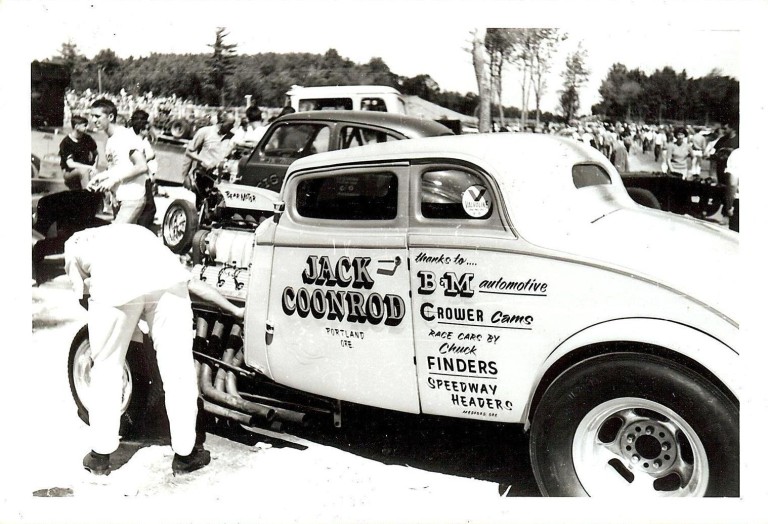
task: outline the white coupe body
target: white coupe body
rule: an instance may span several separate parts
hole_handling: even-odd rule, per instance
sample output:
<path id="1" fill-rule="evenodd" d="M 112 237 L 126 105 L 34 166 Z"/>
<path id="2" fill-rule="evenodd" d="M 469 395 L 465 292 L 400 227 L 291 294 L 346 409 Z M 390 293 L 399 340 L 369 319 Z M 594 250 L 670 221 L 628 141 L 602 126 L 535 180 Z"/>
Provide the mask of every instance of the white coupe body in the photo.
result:
<path id="1" fill-rule="evenodd" d="M 615 168 L 595 150 L 565 139 L 536 135 L 500 134 L 419 139 L 315 155 L 292 164 L 280 195 L 285 210 L 257 230 L 246 313 L 246 363 L 280 383 L 317 394 L 395 410 L 527 424 L 532 402 L 548 369 L 574 353 L 599 354 L 612 350 L 660 353 L 693 364 L 736 397 L 739 389 L 737 305 L 734 290 L 713 282 L 711 268 L 737 265 L 738 235 L 708 223 L 639 206 L 630 199 Z M 335 199 L 365 193 L 364 180 L 389 185 L 390 215 L 377 216 L 376 204 L 368 204 L 348 217 L 336 207 L 347 205 L 319 192 L 312 197 L 327 202 L 332 214 L 324 217 L 322 203 L 305 212 L 308 187 L 332 187 Z"/>

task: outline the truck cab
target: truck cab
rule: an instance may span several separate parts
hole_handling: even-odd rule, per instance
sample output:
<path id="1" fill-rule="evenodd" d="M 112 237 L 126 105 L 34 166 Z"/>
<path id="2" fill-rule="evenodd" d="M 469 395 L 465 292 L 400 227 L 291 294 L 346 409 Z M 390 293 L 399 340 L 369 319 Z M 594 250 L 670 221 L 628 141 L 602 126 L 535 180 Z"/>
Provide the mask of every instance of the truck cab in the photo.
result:
<path id="1" fill-rule="evenodd" d="M 311 87 L 293 86 L 286 94 L 286 106 L 291 106 L 296 112 L 323 110 L 345 110 L 386 112 L 400 114 L 406 114 L 405 102 L 400 92 L 391 87 L 370 85 L 352 85 L 350 86 L 327 86 Z"/>

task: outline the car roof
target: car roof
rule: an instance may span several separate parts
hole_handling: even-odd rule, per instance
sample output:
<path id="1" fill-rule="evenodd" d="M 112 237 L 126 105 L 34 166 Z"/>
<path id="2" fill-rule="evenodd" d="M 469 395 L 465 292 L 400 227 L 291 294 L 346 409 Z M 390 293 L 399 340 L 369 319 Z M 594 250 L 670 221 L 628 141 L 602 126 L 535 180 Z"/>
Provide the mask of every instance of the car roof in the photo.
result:
<path id="1" fill-rule="evenodd" d="M 297 160 L 289 168 L 286 180 L 307 169 L 405 162 L 427 160 L 440 164 L 445 160 L 475 165 L 495 178 L 504 193 L 510 197 L 515 206 L 521 207 L 521 201 L 531 200 L 531 195 L 561 201 L 567 201 L 577 188 L 573 181 L 573 166 L 579 164 L 598 164 L 611 179 L 611 192 L 624 187 L 620 175 L 604 155 L 594 148 L 569 138 L 545 134 L 523 133 L 485 133 L 479 134 L 420 138 L 367 145 L 360 147 L 317 154 Z"/>
<path id="2" fill-rule="evenodd" d="M 414 140 L 396 141 L 370 145 L 363 147 L 317 154 L 298 160 L 291 165 L 290 172 L 304 169 L 336 164 L 379 161 L 391 161 L 424 158 L 456 158 L 484 165 L 488 164 L 499 166 L 512 163 L 520 167 L 540 164 L 567 166 L 569 171 L 573 164 L 581 162 L 596 162 L 604 165 L 607 161 L 600 152 L 592 148 L 570 138 L 551 135 L 527 133 L 493 133 L 450 136 L 427 137 Z"/>
<path id="3" fill-rule="evenodd" d="M 377 126 L 397 132 L 409 137 L 423 137 L 449 135 L 454 134 L 449 128 L 433 120 L 400 114 L 374 111 L 324 110 L 318 111 L 305 111 L 288 114 L 278 118 L 272 123 L 310 121 L 337 122 Z"/>

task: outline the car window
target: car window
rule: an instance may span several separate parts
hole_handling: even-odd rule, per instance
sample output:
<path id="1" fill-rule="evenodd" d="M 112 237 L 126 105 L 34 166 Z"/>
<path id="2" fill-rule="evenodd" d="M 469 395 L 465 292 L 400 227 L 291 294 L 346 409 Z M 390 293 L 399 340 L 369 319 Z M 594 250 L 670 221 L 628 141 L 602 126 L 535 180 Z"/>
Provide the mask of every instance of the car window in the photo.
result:
<path id="1" fill-rule="evenodd" d="M 263 150 L 265 157 L 294 159 L 329 150 L 330 134 L 329 127 L 319 124 L 289 124 L 278 127 L 270 137 L 265 145 Z"/>
<path id="2" fill-rule="evenodd" d="M 364 174 L 349 174 L 325 176 L 305 179 L 298 183 L 296 191 L 296 209 L 299 215 L 309 218 L 336 220 L 394 220 L 397 216 L 398 180 L 394 173 L 366 173 Z"/>
<path id="3" fill-rule="evenodd" d="M 374 143 L 380 143 L 397 140 L 398 138 L 390 134 L 383 131 L 357 126 L 346 126 L 341 129 L 340 136 L 340 148 L 343 149 L 351 148 Z"/>
<path id="4" fill-rule="evenodd" d="M 444 219 L 485 219 L 490 217 L 492 212 L 492 195 L 486 184 L 479 176 L 461 169 L 442 169 L 423 172 L 421 179 L 421 213 L 425 218 Z"/>
<path id="5" fill-rule="evenodd" d="M 578 164 L 573 166 L 572 171 L 572 176 L 573 182 L 576 188 L 586 187 L 600 185 L 608 185 L 612 184 L 610 176 L 601 165 L 594 164 Z"/>
<path id="6" fill-rule="evenodd" d="M 361 98 L 361 110 L 368 111 L 377 111 L 386 112 L 387 108 L 386 104 L 384 100 L 380 98 Z"/>
<path id="7" fill-rule="evenodd" d="M 329 98 L 303 99 L 299 100 L 298 109 L 300 111 L 329 110 L 353 110 L 353 102 L 351 98 L 343 97 L 337 98 Z"/>

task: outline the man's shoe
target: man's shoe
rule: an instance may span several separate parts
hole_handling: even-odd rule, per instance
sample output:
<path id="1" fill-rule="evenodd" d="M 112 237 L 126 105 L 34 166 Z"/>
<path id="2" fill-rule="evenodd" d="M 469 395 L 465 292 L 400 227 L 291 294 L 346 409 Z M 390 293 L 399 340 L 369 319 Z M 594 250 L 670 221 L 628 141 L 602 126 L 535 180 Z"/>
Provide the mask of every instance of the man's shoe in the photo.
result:
<path id="1" fill-rule="evenodd" d="M 210 463 L 211 459 L 209 451 L 201 448 L 195 448 L 188 456 L 182 456 L 175 453 L 172 463 L 173 476 L 187 474 L 202 468 Z"/>
<path id="2" fill-rule="evenodd" d="M 109 475 L 111 471 L 109 460 L 110 454 L 102 454 L 92 451 L 86 455 L 83 460 L 83 465 L 86 470 L 95 475 Z"/>

